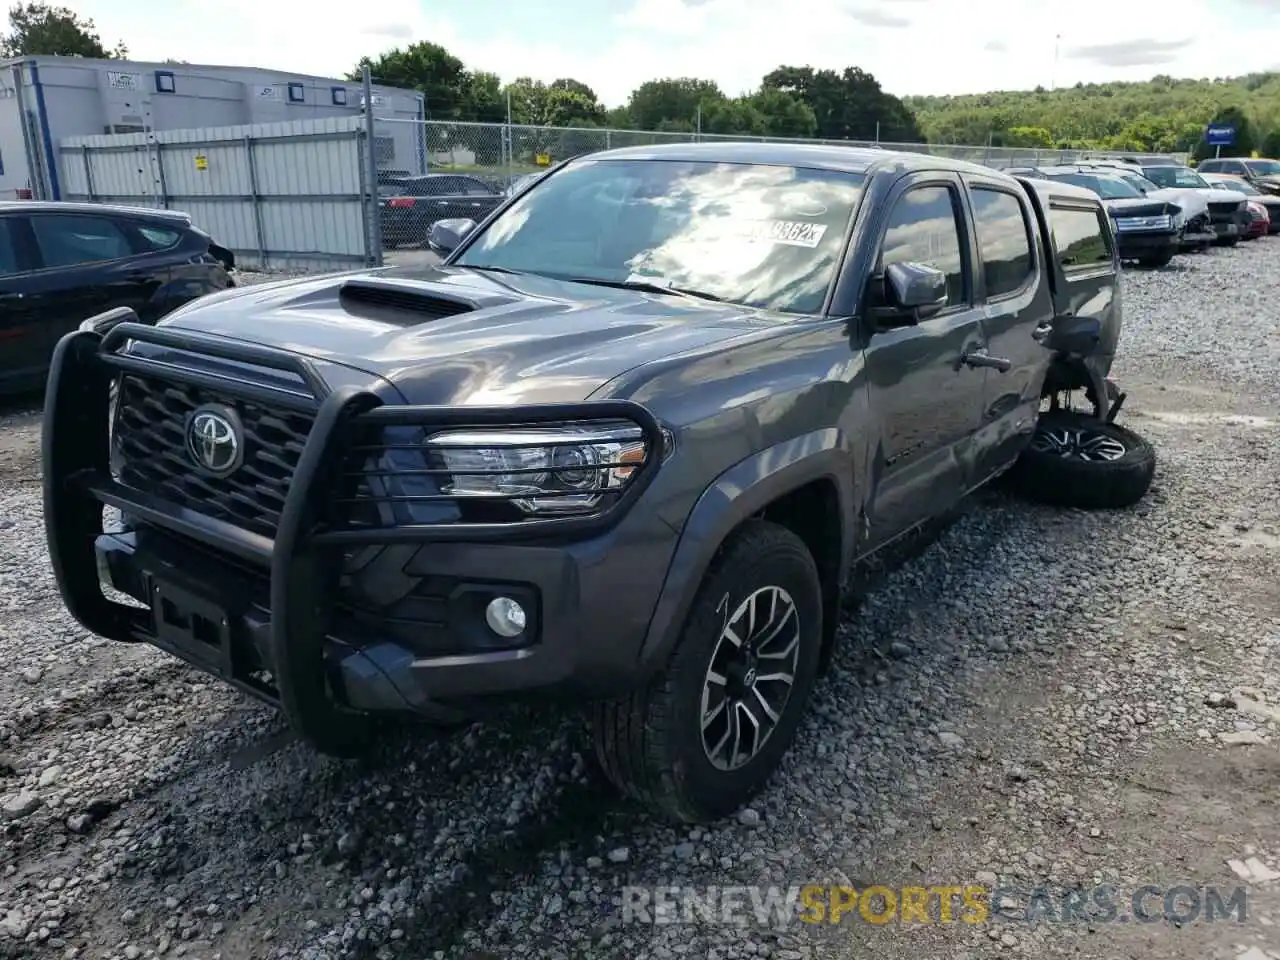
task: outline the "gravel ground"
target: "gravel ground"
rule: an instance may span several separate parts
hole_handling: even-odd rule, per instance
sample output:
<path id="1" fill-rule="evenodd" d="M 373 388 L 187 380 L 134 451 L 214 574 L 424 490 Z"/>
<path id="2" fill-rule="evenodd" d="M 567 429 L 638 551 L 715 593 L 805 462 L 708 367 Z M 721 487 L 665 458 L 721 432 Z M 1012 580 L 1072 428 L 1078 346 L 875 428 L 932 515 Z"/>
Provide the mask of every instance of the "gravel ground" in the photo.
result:
<path id="1" fill-rule="evenodd" d="M 88 638 L 62 611 L 47 567 L 40 511 L 37 420 L 19 409 L 0 419 L 0 855 L 0 957 L 373 958 L 406 957 L 775 958 L 866 956 L 952 960 L 1007 956 L 1264 960 L 1280 957 L 1280 821 L 1277 814 L 1280 620 L 1280 240 L 1265 240 L 1125 275 L 1126 325 L 1116 374 L 1130 394 L 1122 419 L 1156 443 L 1161 463 L 1149 498 L 1119 515 L 1053 511 L 987 494 L 916 557 L 878 578 L 844 627 L 841 653 L 784 768 L 753 808 L 728 823 L 684 832 L 654 823 L 609 797 L 586 762 L 581 723 L 555 711 L 525 711 L 448 736 L 409 733 L 363 764 L 324 760 L 287 741 L 273 715 L 158 652 Z M 817 884 L 919 886 L 980 883 L 989 887 L 1092 885 L 1247 888 L 1246 922 L 1114 922 L 866 923 L 855 915 L 839 925 L 621 922 L 622 887 Z"/>

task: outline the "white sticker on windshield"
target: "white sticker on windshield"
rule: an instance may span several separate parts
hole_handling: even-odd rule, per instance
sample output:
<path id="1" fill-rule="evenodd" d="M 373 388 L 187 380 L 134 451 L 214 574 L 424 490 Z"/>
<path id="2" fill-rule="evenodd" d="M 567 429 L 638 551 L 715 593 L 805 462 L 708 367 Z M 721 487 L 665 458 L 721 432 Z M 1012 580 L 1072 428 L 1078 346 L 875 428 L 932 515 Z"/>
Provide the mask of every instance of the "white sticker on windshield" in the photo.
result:
<path id="1" fill-rule="evenodd" d="M 827 229 L 827 225 L 808 222 L 777 220 L 757 220 L 743 222 L 740 228 L 734 232 L 747 239 L 767 241 L 780 244 L 808 248 L 815 248 L 823 237 Z"/>

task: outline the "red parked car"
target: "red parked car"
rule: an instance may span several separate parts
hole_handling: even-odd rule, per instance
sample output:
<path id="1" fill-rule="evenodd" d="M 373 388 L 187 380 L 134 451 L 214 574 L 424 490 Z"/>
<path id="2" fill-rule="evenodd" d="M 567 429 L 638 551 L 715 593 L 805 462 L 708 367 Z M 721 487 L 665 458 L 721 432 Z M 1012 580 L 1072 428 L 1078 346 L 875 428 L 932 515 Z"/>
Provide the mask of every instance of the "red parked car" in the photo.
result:
<path id="1" fill-rule="evenodd" d="M 1267 207 L 1257 201 L 1251 200 L 1246 204 L 1250 220 L 1243 235 L 1243 239 L 1250 240 L 1269 235 L 1271 228 L 1271 219 Z"/>

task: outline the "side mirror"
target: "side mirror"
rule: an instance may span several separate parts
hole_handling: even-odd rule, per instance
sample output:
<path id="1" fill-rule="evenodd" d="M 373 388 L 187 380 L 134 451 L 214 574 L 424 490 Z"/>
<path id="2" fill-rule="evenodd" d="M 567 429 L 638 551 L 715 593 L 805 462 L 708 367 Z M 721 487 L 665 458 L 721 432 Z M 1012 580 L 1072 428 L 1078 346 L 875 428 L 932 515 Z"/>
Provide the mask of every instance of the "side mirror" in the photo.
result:
<path id="1" fill-rule="evenodd" d="M 449 218 L 436 221 L 430 229 L 427 241 L 428 247 L 434 252 L 443 256 L 448 254 L 457 248 L 466 235 L 476 226 L 476 221 L 464 218 Z"/>
<path id="2" fill-rule="evenodd" d="M 911 262 L 891 263 L 884 271 L 882 305 L 873 310 L 873 316 L 881 327 L 888 328 L 913 325 L 936 314 L 945 307 L 947 300 L 947 278 L 945 273 L 927 265 Z"/>

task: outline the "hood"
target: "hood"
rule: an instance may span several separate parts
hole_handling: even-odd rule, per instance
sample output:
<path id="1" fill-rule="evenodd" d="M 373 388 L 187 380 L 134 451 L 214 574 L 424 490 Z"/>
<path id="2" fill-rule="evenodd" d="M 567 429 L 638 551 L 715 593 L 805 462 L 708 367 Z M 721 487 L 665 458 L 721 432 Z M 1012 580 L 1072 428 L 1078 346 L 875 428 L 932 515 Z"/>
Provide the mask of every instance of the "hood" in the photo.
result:
<path id="1" fill-rule="evenodd" d="M 1238 204 L 1247 200 L 1247 195 L 1233 190 L 1218 188 L 1200 188 L 1196 191 L 1204 196 L 1211 203 L 1223 203 L 1228 202 Z"/>
<path id="2" fill-rule="evenodd" d="M 205 297 L 170 314 L 158 325 L 188 329 L 280 348 L 317 360 L 321 376 L 332 383 L 354 381 L 349 371 L 360 371 L 370 383 L 389 382 L 408 402 L 426 404 L 506 404 L 584 400 L 620 374 L 654 360 L 702 352 L 732 340 L 772 335 L 788 327 L 760 311 L 667 295 L 440 266 L 425 269 L 391 268 L 238 288 Z M 335 365 L 347 373 L 332 374 Z"/>
<path id="3" fill-rule="evenodd" d="M 1260 190 L 1264 190 L 1280 192 L 1280 176 L 1270 176 L 1255 177 L 1253 180 L 1254 185 Z"/>
<path id="4" fill-rule="evenodd" d="M 1129 217 L 1150 217 L 1168 215 L 1179 212 L 1179 207 L 1164 200 L 1154 199 L 1148 196 L 1139 198 L 1114 198 L 1104 200 L 1104 204 L 1112 216 L 1116 218 Z"/>
<path id="5" fill-rule="evenodd" d="M 1208 207 L 1208 200 L 1203 190 L 1186 188 L 1162 188 L 1147 193 L 1144 199 L 1168 202 L 1179 207 L 1185 217 L 1190 218 L 1207 211 Z"/>

